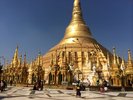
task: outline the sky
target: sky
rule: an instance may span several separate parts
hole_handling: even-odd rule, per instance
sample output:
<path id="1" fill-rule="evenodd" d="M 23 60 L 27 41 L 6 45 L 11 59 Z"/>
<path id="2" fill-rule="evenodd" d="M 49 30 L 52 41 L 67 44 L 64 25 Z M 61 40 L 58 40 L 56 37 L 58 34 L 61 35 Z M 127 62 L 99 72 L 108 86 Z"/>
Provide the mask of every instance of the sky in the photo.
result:
<path id="1" fill-rule="evenodd" d="M 27 56 L 27 60 L 30 61 L 36 58 L 40 50 L 42 54 L 43 55 L 48 52 L 48 50 L 58 43 L 63 37 L 65 32 L 65 30 L 69 23 L 71 19 L 73 4 L 73 0 L 0 0 L 0 57 L 3 56 L 6 60 L 6 61 L 10 62 L 16 49 L 17 45 L 19 46 L 19 55 L 23 54 L 21 55 L 23 56 L 26 52 Z M 127 52 L 129 48 L 133 53 L 133 0 L 81 0 L 81 4 L 82 8 L 83 16 L 86 23 L 90 29 L 94 38 L 111 52 L 113 47 L 116 47 L 116 51 L 119 56 L 124 58 L 127 59 Z M 4 62 L 4 59 L 0 58 L 1 62 Z"/>

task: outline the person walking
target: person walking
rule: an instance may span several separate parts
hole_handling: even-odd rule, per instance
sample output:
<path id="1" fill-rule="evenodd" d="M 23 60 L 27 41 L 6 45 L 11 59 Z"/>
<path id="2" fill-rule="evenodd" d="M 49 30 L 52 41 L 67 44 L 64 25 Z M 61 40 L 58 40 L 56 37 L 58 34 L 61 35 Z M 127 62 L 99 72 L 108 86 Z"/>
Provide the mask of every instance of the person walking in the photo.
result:
<path id="1" fill-rule="evenodd" d="M 106 80 L 103 81 L 104 90 L 106 93 L 108 89 L 107 82 Z"/>
<path id="2" fill-rule="evenodd" d="M 4 79 L 2 82 L 3 82 L 3 89 L 4 91 L 7 87 L 7 83 Z"/>
<path id="3" fill-rule="evenodd" d="M 41 80 L 41 90 L 43 90 L 43 86 L 44 84 L 43 80 Z"/>
<path id="4" fill-rule="evenodd" d="M 10 80 L 10 86 L 12 86 L 13 82 L 14 81 Z"/>
<path id="5" fill-rule="evenodd" d="M 4 84 L 2 80 L 0 82 L 0 88 L 1 92 L 2 92 L 4 88 Z"/>
<path id="6" fill-rule="evenodd" d="M 81 92 L 80 81 L 78 81 L 76 88 L 76 97 L 81 97 Z"/>

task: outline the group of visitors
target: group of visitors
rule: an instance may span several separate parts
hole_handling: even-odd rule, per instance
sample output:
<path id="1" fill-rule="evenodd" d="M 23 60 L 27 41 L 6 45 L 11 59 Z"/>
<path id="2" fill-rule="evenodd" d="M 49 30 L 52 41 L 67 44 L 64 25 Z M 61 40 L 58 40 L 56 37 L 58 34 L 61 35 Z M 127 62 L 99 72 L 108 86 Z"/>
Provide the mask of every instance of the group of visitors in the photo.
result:
<path id="1" fill-rule="evenodd" d="M 100 86 L 100 92 L 104 92 L 108 91 L 108 88 L 110 84 L 108 84 L 110 83 L 105 80 L 102 80 L 100 83 L 98 79 L 97 83 L 97 86 Z"/>
<path id="2" fill-rule="evenodd" d="M 36 82 L 35 83 L 33 87 L 33 90 L 43 90 L 44 81 L 42 80 L 40 80 Z M 6 81 L 2 80 L 0 80 L 0 90 L 1 92 L 5 90 L 7 88 L 7 84 Z M 10 81 L 10 86 L 12 86 L 12 81 Z"/>
<path id="3" fill-rule="evenodd" d="M 1 92 L 5 90 L 6 87 L 7 89 L 7 84 L 4 80 L 0 80 L 0 90 Z"/>
<path id="4" fill-rule="evenodd" d="M 33 90 L 43 90 L 43 86 L 44 84 L 43 80 L 40 80 L 36 82 L 35 83 L 33 87 Z"/>

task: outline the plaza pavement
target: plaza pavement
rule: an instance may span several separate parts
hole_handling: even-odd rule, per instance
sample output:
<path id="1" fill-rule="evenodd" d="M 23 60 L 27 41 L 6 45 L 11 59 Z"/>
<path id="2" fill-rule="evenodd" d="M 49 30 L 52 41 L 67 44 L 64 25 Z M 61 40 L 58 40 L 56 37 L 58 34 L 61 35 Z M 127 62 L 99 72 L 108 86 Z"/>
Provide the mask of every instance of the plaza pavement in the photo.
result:
<path id="1" fill-rule="evenodd" d="M 90 90 L 82 91 L 81 94 L 82 94 L 81 98 L 76 97 L 75 95 L 76 91 L 74 90 L 68 90 L 58 89 L 54 89 L 44 88 L 44 90 L 42 91 L 36 91 L 32 90 L 32 87 L 8 87 L 6 91 L 4 91 L 1 93 L 0 94 L 0 100 L 104 100 L 102 99 L 107 100 L 133 100 L 133 91 L 131 92 L 107 92 L 101 93 L 98 91 L 88 91 Z"/>

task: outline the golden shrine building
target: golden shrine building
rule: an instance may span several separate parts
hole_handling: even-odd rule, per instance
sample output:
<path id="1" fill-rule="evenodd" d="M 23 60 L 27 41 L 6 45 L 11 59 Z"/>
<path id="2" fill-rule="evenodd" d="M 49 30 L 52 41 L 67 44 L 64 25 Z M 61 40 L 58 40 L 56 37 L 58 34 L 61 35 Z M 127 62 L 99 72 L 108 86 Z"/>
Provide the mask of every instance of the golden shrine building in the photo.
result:
<path id="1" fill-rule="evenodd" d="M 60 85 L 64 83 L 70 84 L 70 85 L 78 80 L 90 83 L 90 85 L 95 86 L 96 86 L 98 81 L 101 82 L 105 80 L 111 84 L 113 86 L 119 86 L 123 85 L 126 86 L 130 86 L 133 81 L 133 63 L 130 50 L 128 50 L 128 60 L 126 61 L 118 56 L 114 47 L 113 49 L 113 53 L 112 53 L 95 40 L 89 28 L 84 21 L 81 6 L 80 0 L 74 0 L 72 15 L 71 21 L 70 22 L 65 31 L 65 34 L 61 41 L 56 45 L 49 50 L 44 56 L 39 53 L 37 58 L 33 61 L 31 63 L 27 63 L 26 58 L 26 54 L 24 55 L 24 59 L 22 62 L 22 56 L 18 56 L 18 46 L 16 49 L 12 60 L 11 63 L 6 66 L 3 70 L 3 76 L 2 78 L 8 82 L 12 80 L 14 82 L 12 83 L 27 84 L 35 84 L 33 83 L 39 80 L 45 80 L 45 84 L 51 84 Z"/>

